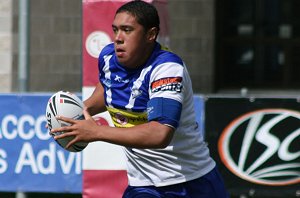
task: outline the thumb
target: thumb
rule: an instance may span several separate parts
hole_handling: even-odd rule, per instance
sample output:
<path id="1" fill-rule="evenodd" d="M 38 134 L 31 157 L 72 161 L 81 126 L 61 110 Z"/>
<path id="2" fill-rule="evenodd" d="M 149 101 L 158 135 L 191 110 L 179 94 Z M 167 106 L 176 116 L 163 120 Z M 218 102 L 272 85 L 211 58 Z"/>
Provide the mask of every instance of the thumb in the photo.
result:
<path id="1" fill-rule="evenodd" d="M 84 106 L 83 113 L 85 120 L 92 119 L 92 117 L 87 110 L 86 106 L 85 108 Z"/>

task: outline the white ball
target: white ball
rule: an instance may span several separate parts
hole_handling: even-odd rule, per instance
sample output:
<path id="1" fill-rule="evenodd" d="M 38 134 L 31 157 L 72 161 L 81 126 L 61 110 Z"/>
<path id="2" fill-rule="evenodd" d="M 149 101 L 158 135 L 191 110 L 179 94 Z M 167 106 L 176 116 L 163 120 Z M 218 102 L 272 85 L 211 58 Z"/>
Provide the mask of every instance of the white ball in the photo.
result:
<path id="1" fill-rule="evenodd" d="M 71 124 L 56 119 L 57 115 L 66 117 L 79 120 L 84 119 L 83 112 L 83 102 L 74 94 L 70 92 L 64 91 L 59 91 L 51 96 L 47 104 L 46 111 L 46 116 L 48 128 L 50 132 L 52 128 L 56 128 L 64 126 L 68 126 Z M 83 150 L 88 144 L 89 143 L 83 142 L 77 142 L 67 149 L 69 151 L 74 152 L 78 152 Z M 65 146 L 75 137 L 68 137 L 60 139 L 56 140 L 56 141 L 59 145 L 65 149 L 66 149 Z M 65 132 L 58 132 L 54 134 L 53 135 L 53 136 L 58 135 L 63 133 Z"/>

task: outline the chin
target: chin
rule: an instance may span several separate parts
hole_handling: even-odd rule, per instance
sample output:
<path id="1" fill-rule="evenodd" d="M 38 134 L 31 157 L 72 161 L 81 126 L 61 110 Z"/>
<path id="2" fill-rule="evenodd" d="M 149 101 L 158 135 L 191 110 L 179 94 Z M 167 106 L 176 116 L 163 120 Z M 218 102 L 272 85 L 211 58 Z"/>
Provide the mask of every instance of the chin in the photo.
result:
<path id="1" fill-rule="evenodd" d="M 119 64 L 123 66 L 126 66 L 126 61 L 123 60 L 119 58 L 117 58 Z"/>

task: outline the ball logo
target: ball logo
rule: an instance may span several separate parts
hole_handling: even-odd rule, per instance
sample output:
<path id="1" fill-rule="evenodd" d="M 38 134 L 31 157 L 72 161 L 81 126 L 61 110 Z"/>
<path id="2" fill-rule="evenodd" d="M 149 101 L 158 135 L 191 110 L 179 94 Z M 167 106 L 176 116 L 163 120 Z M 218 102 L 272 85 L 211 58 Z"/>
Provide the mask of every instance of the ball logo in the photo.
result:
<path id="1" fill-rule="evenodd" d="M 279 186 L 295 184 L 300 182 L 300 146 L 299 142 L 300 138 L 300 112 L 284 109 L 262 109 L 245 114 L 235 119 L 226 127 L 222 133 L 218 143 L 218 147 L 221 160 L 230 171 L 242 179 L 258 184 L 275 186 Z"/>

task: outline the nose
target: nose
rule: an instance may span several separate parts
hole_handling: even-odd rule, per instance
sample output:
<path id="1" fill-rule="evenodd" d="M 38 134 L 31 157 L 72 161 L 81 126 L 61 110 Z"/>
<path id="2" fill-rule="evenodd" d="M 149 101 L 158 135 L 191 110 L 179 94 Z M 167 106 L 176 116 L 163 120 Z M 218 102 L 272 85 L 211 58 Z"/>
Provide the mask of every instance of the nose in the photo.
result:
<path id="1" fill-rule="evenodd" d="M 118 31 L 115 35 L 114 40 L 116 44 L 122 44 L 124 41 L 122 37 L 121 31 Z"/>

